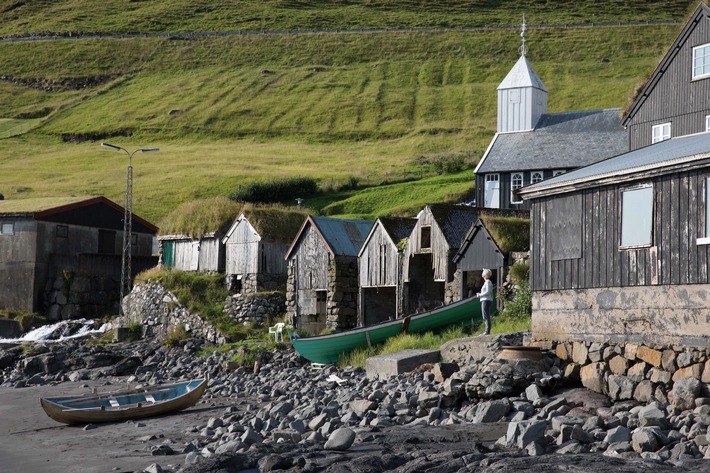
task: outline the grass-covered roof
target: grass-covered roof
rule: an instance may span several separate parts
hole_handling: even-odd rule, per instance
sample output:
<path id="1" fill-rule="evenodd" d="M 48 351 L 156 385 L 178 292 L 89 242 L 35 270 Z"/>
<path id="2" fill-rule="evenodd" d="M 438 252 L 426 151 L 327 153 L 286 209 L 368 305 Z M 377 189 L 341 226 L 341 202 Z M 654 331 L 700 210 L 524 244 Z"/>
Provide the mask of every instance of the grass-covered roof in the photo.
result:
<path id="1" fill-rule="evenodd" d="M 529 250 L 530 244 L 530 220 L 524 218 L 512 217 L 481 216 L 481 219 L 501 251 L 505 253 Z"/>
<path id="2" fill-rule="evenodd" d="M 206 199 L 194 200 L 182 204 L 169 213 L 160 223 L 160 235 L 182 235 L 194 238 L 201 238 L 208 234 L 226 231 L 232 223 L 241 213 L 243 204 L 232 201 L 225 197 L 217 197 Z"/>
<path id="3" fill-rule="evenodd" d="M 246 204 L 244 207 L 243 212 L 251 224 L 259 233 L 263 237 L 271 239 L 290 241 L 294 239 L 306 218 L 308 214 L 307 209 L 280 206 L 280 205 L 261 206 Z"/>

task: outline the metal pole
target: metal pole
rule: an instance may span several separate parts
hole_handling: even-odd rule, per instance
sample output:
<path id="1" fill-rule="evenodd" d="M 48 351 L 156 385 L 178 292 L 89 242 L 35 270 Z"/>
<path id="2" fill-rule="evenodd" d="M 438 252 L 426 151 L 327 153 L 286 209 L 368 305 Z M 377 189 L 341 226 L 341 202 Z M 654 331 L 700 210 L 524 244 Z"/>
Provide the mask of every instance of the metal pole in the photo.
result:
<path id="1" fill-rule="evenodd" d="M 129 164 L 127 169 L 125 198 L 122 255 L 121 280 L 120 285 L 119 308 L 119 315 L 124 315 L 122 302 L 125 295 L 129 293 L 131 288 L 131 283 L 132 237 L 132 169 L 132 157 L 133 153 L 126 152 L 129 158 Z"/>

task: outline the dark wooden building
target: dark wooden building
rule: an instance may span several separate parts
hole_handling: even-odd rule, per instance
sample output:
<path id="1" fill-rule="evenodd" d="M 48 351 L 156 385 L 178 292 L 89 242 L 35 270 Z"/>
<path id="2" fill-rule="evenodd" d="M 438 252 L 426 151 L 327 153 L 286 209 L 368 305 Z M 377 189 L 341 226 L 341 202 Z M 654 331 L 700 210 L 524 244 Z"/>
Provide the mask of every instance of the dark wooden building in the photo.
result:
<path id="1" fill-rule="evenodd" d="M 402 312 L 399 305 L 402 282 L 402 260 L 403 244 L 407 241 L 417 221 L 415 218 L 379 217 L 370 231 L 358 255 L 359 265 L 359 288 L 360 292 L 358 325 L 369 325 L 395 318 Z"/>
<path id="2" fill-rule="evenodd" d="M 531 256 L 531 283 L 533 291 L 533 337 L 540 339 L 563 340 L 579 339 L 707 345 L 710 331 L 710 307 L 707 300 L 710 288 L 710 132 L 669 139 L 519 190 L 521 197 L 532 203 Z"/>
<path id="3" fill-rule="evenodd" d="M 303 213 L 271 208 L 253 208 L 241 214 L 234 222 L 221 241 L 226 247 L 226 260 L 225 269 L 228 285 L 232 291 L 246 294 L 264 291 L 281 290 L 285 289 L 287 274 L 287 264 L 284 257 L 306 217 Z"/>
<path id="4" fill-rule="evenodd" d="M 628 130 L 629 150 L 634 150 L 667 139 L 710 130 L 710 9 L 705 3 L 700 3 L 687 22 L 676 39 L 643 87 L 639 89 L 632 103 L 623 116 L 622 123 Z"/>
<path id="5" fill-rule="evenodd" d="M 505 241 L 501 236 L 504 232 L 508 234 L 529 235 L 529 218 L 513 217 L 484 217 L 480 218 L 471 226 L 453 259 L 458 275 L 455 279 L 461 280 L 461 292 L 462 296 L 472 295 L 479 291 L 483 284 L 482 269 L 491 269 L 494 274 L 493 283 L 499 288 L 503 287 L 508 268 L 512 265 L 511 253 L 516 252 L 525 252 L 529 250 L 529 238 L 518 238 L 512 242 Z"/>
<path id="6" fill-rule="evenodd" d="M 517 198 L 513 193 L 516 189 L 565 172 L 628 151 L 627 136 L 619 120 L 620 109 L 595 110 L 560 113 L 547 113 L 547 89 L 523 54 L 498 87 L 498 118 L 497 131 L 475 170 L 476 190 L 476 206 L 491 208 L 529 209 L 529 204 Z M 583 152 L 571 152 L 571 150 L 583 150 Z"/>
<path id="7" fill-rule="evenodd" d="M 325 328 L 340 330 L 355 327 L 357 323 L 358 277 L 358 253 L 373 224 L 371 221 L 338 219 L 323 217 L 308 216 L 285 256 L 288 266 L 287 291 L 287 317 L 294 326 L 303 328 L 312 333 L 318 333 Z"/>
<path id="8" fill-rule="evenodd" d="M 428 204 L 418 215 L 416 224 L 404 249 L 403 262 L 402 310 L 404 314 L 430 309 L 459 300 L 467 294 L 468 282 L 460 280 L 463 274 L 457 268 L 453 260 L 470 228 L 483 215 L 518 216 L 527 218 L 528 212 L 512 210 L 479 208 L 462 205 Z"/>
<path id="9" fill-rule="evenodd" d="M 103 197 L 69 197 L 65 198 L 40 198 L 16 200 L 0 200 L 0 309 L 13 309 L 45 313 L 50 320 L 100 316 L 115 309 L 119 297 L 122 253 L 124 208 Z M 134 274 L 157 264 L 157 258 L 152 258 L 153 244 L 157 228 L 133 213 L 132 268 Z"/>

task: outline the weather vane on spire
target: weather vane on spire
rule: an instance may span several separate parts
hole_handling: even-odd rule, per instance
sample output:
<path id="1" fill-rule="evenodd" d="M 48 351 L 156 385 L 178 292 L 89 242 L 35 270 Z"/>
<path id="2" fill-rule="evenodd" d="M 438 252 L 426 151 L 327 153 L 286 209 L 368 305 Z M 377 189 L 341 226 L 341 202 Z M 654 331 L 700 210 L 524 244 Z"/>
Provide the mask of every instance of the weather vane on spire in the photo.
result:
<path id="1" fill-rule="evenodd" d="M 519 51 L 522 56 L 525 56 L 527 52 L 527 48 L 525 44 L 526 40 L 525 36 L 526 32 L 526 24 L 525 15 L 523 15 L 523 21 L 522 23 L 520 37 L 521 35 L 521 46 L 519 47 Z"/>

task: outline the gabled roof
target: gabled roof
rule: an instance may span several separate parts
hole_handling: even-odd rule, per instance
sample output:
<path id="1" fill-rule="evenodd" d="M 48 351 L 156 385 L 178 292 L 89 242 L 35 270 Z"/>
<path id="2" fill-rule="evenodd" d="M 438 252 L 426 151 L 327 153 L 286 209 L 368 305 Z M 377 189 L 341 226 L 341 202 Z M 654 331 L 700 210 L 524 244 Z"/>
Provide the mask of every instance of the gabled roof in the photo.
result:
<path id="1" fill-rule="evenodd" d="M 571 172 L 567 173 L 524 187 L 518 191 L 520 196 L 525 199 L 530 199 L 547 195 L 573 191 L 578 189 L 594 187 L 644 178 L 657 174 L 673 172 L 710 163 L 710 131 L 697 134 L 683 136 L 670 139 L 598 162 Z"/>
<path id="2" fill-rule="evenodd" d="M 547 92 L 547 89 L 523 54 L 497 88 L 499 90 L 506 89 L 530 87 L 536 88 Z"/>
<path id="3" fill-rule="evenodd" d="M 109 228 L 105 223 L 107 216 L 105 212 L 100 211 L 99 206 L 106 206 L 117 213 L 117 219 L 122 222 L 125 208 L 102 196 L 85 197 L 73 197 L 56 197 L 21 199 L 0 200 L 0 216 L 19 216 L 32 218 L 38 220 L 49 221 L 87 226 L 94 226 L 94 219 L 98 220 L 96 226 Z M 133 231 L 141 233 L 157 233 L 159 228 L 133 213 L 132 218 L 134 224 Z M 77 218 L 75 211 L 84 210 L 82 216 Z M 67 219 L 71 213 L 75 216 Z M 112 227 L 119 228 L 114 224 Z M 98 222 L 100 218 L 102 222 Z"/>
<path id="4" fill-rule="evenodd" d="M 409 237 L 417 222 L 417 219 L 412 217 L 378 217 L 368 234 L 359 251 L 358 256 L 360 255 L 368 243 L 379 223 L 395 246 L 402 240 Z"/>
<path id="5" fill-rule="evenodd" d="M 285 242 L 292 241 L 299 231 L 306 219 L 306 214 L 299 211 L 291 211 L 286 209 L 268 208 L 253 208 L 246 210 L 237 217 L 222 238 L 222 242 L 225 243 L 243 220 L 247 220 L 252 226 L 259 233 L 260 237 L 268 240 Z"/>
<path id="6" fill-rule="evenodd" d="M 294 240 L 285 257 L 288 260 L 308 227 L 312 226 L 325 243 L 328 250 L 332 256 L 352 256 L 356 257 L 364 241 L 373 225 L 373 221 L 359 220 L 349 220 L 324 217 L 315 217 L 309 215 Z"/>
<path id="7" fill-rule="evenodd" d="M 433 217 L 443 234 L 450 248 L 454 249 L 458 248 L 466 234 L 474 222 L 478 219 L 481 209 L 477 207 L 472 207 L 461 205 L 435 204 L 426 204 Z"/>
<path id="8" fill-rule="evenodd" d="M 455 264 L 463 257 L 471 243 L 478 234 L 482 231 L 487 237 L 494 250 L 501 254 L 503 253 L 493 237 L 486 228 L 483 220 L 479 218 L 469 229 L 460 246 L 452 260 Z"/>
<path id="9" fill-rule="evenodd" d="M 710 16 L 710 8 L 705 3 L 701 2 L 690 16 L 685 25 L 663 58 L 644 85 L 637 92 L 631 104 L 625 111 L 621 121 L 625 127 L 639 110 L 650 95 L 663 76 L 670 64 L 675 58 L 690 35 L 701 20 L 706 19 Z"/>
<path id="10" fill-rule="evenodd" d="M 528 171 L 550 169 L 571 169 L 593 163 L 628 150 L 628 136 L 618 120 L 619 109 L 605 109 L 542 115 L 533 131 L 496 134 L 488 149 L 474 172 L 478 174 L 495 172 Z"/>

